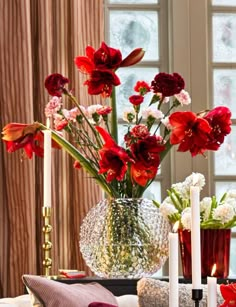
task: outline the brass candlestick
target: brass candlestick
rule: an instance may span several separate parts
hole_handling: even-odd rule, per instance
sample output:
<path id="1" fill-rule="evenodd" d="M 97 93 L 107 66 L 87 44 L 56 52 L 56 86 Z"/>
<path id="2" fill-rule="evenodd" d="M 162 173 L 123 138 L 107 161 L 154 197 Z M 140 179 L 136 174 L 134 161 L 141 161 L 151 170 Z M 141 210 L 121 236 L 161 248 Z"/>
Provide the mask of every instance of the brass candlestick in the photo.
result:
<path id="1" fill-rule="evenodd" d="M 51 211 L 51 207 L 45 207 L 45 205 L 42 209 L 43 219 L 43 226 L 42 230 L 44 235 L 44 239 L 42 247 L 43 247 L 43 253 L 44 261 L 43 259 L 44 275 L 46 276 L 50 276 L 50 271 L 52 266 L 52 262 L 51 255 L 52 244 L 50 240 L 51 235 L 52 227 L 50 224 Z"/>

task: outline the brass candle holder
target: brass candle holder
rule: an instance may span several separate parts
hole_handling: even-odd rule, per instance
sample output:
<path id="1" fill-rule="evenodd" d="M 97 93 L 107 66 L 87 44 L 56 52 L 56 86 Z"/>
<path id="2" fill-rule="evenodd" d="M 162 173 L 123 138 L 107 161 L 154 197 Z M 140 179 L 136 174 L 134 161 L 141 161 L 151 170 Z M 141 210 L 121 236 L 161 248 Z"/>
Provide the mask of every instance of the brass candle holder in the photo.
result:
<path id="1" fill-rule="evenodd" d="M 43 257 L 44 257 L 43 261 L 44 275 L 48 277 L 50 276 L 50 271 L 52 267 L 51 251 L 52 247 L 51 237 L 52 227 L 50 224 L 51 211 L 51 207 L 45 207 L 45 205 L 42 209 L 43 219 L 43 229 L 42 227 L 43 235 L 43 246 L 42 244 L 43 252 Z"/>

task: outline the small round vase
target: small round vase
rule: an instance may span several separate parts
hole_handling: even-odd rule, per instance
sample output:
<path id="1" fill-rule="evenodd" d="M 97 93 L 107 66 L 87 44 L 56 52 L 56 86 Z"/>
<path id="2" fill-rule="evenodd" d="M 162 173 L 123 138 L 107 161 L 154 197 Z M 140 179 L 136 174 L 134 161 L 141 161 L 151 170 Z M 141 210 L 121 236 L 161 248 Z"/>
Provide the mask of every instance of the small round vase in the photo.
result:
<path id="1" fill-rule="evenodd" d="M 153 205 L 152 201 L 145 199 L 125 199 L 105 199 L 101 201 L 93 208 L 88 213 L 81 226 L 80 235 L 80 250 L 85 261 L 89 268 L 98 276 L 108 278 L 138 278 L 150 276 L 161 268 L 168 257 L 168 234 L 170 230 L 170 224 L 163 218 L 158 209 Z"/>

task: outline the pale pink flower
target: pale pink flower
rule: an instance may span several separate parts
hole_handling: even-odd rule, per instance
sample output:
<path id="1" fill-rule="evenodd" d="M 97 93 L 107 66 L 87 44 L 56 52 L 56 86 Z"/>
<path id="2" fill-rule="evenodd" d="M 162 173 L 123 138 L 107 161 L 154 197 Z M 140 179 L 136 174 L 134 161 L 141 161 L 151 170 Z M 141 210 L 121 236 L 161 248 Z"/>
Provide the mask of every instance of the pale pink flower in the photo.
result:
<path id="1" fill-rule="evenodd" d="M 151 117 L 157 119 L 161 119 L 165 116 L 164 115 L 161 111 L 156 109 L 156 108 L 151 107 L 147 107 L 146 109 L 142 111 L 142 115 L 144 118 L 148 118 Z"/>
<path id="2" fill-rule="evenodd" d="M 178 94 L 174 95 L 177 100 L 179 101 L 182 106 L 185 105 L 189 105 L 191 102 L 191 98 L 188 92 L 184 90 L 180 90 L 182 91 Z"/>
<path id="3" fill-rule="evenodd" d="M 45 109 L 45 113 L 46 117 L 51 117 L 55 114 L 60 110 L 62 105 L 61 101 L 61 97 L 53 96 L 46 106 Z"/>
<path id="4" fill-rule="evenodd" d="M 133 108 L 134 107 L 130 107 L 130 108 L 125 109 L 123 115 L 123 120 L 130 123 L 133 122 L 135 122 L 135 112 Z"/>

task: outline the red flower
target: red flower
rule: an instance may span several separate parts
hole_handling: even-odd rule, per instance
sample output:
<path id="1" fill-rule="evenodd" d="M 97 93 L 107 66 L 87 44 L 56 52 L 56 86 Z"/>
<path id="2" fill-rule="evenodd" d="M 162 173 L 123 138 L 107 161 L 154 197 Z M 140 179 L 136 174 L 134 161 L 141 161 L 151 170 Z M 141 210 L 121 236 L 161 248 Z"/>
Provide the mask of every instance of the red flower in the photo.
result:
<path id="1" fill-rule="evenodd" d="M 52 96 L 56 96 L 61 97 L 63 92 L 67 91 L 64 89 L 65 84 L 69 83 L 69 79 L 65 77 L 64 78 L 61 74 L 56 73 L 49 75 L 45 80 L 45 87 L 50 95 Z"/>
<path id="2" fill-rule="evenodd" d="M 40 124 L 36 123 L 32 124 L 10 123 L 3 128 L 3 136 L 2 138 L 6 144 L 7 152 L 14 152 L 19 149 L 23 148 L 28 158 L 31 159 L 33 153 L 40 157 L 44 157 L 43 140 L 44 138 L 43 133 L 40 129 Z M 53 141 L 52 143 L 53 147 L 60 148 L 58 144 Z"/>
<path id="3" fill-rule="evenodd" d="M 147 82 L 143 81 L 137 81 L 136 85 L 134 87 L 134 91 L 140 93 L 140 95 L 144 95 L 148 92 L 150 92 L 150 88 L 151 89 Z"/>
<path id="4" fill-rule="evenodd" d="M 148 169 L 144 167 L 142 163 L 141 162 L 137 162 L 132 164 L 131 165 L 131 169 L 132 179 L 141 186 L 145 187 L 147 183 L 149 180 L 154 178 L 157 172 L 158 167 L 157 166 L 149 167 Z"/>
<path id="5" fill-rule="evenodd" d="M 184 89 L 185 83 L 183 78 L 177 73 L 169 74 L 161 72 L 162 73 L 157 74 L 154 79 L 151 83 L 151 87 L 154 93 L 161 93 L 163 96 L 168 97 L 180 93 L 181 90 Z"/>
<path id="6" fill-rule="evenodd" d="M 144 100 L 144 97 L 140 95 L 133 95 L 129 97 L 129 101 L 134 105 L 137 106 L 141 104 Z"/>
<path id="7" fill-rule="evenodd" d="M 75 161 L 73 165 L 74 168 L 77 169 L 81 169 L 82 167 L 79 161 Z"/>
<path id="8" fill-rule="evenodd" d="M 124 177 L 127 170 L 127 163 L 132 160 L 131 159 L 123 148 L 117 145 L 116 143 L 111 137 L 108 132 L 101 127 L 97 126 L 96 127 L 97 131 L 100 133 L 103 138 L 105 142 L 104 146 L 99 150 L 100 158 L 99 164 L 100 168 L 99 173 L 107 173 L 106 179 L 108 183 L 115 179 L 121 181 Z"/>
<path id="9" fill-rule="evenodd" d="M 178 112 L 172 113 L 169 117 L 169 122 L 172 127 L 170 138 L 170 142 L 172 145 L 179 144 L 178 151 L 184 152 L 189 150 L 193 156 L 194 156 L 200 153 L 202 154 L 206 150 L 206 146 L 208 142 L 209 138 L 209 134 L 212 129 L 207 121 L 207 120 L 197 116 L 195 113 L 188 111 L 184 112 Z"/>
<path id="10" fill-rule="evenodd" d="M 114 69 L 118 68 L 122 60 L 122 56 L 120 50 L 112 48 L 106 45 L 105 42 L 102 42 L 101 46 L 94 54 L 94 61 L 96 68 L 101 69 Z"/>
<path id="11" fill-rule="evenodd" d="M 123 60 L 122 61 L 120 65 L 120 67 L 126 67 L 134 65 L 141 61 L 145 53 L 145 51 L 141 48 L 137 48 L 135 49 Z"/>
<path id="12" fill-rule="evenodd" d="M 135 138 L 143 139 L 149 136 L 150 134 L 150 133 L 146 125 L 144 124 L 138 124 L 140 125 L 135 125 L 130 131 L 130 135 Z"/>
<path id="13" fill-rule="evenodd" d="M 143 167 L 146 168 L 152 167 L 154 166 L 158 167 L 160 163 L 160 155 L 159 157 L 160 152 L 161 152 L 165 150 L 165 146 L 164 146 L 159 138 L 155 136 L 148 136 L 144 139 L 141 139 L 131 145 L 131 151 L 135 161 L 142 163 Z"/>
<path id="14" fill-rule="evenodd" d="M 226 107 L 220 106 L 215 108 L 209 112 L 204 117 L 209 123 L 212 128 L 212 130 L 210 134 L 210 139 L 207 145 L 207 149 L 213 150 L 217 150 L 224 141 L 224 137 L 231 132 L 231 123 L 232 125 L 231 117 L 231 113 L 229 109 Z"/>
<path id="15" fill-rule="evenodd" d="M 120 84 L 120 81 L 116 74 L 109 70 L 93 70 L 93 71 L 90 76 L 90 80 L 85 81 L 84 85 L 88 85 L 88 93 L 91 95 L 96 95 L 100 94 L 104 97 L 109 97 L 111 94 L 113 85 L 116 86 Z"/>
<path id="16" fill-rule="evenodd" d="M 98 114 L 103 116 L 106 115 L 110 114 L 112 110 L 112 108 L 108 106 L 103 106 L 97 110 L 97 112 Z"/>
<path id="17" fill-rule="evenodd" d="M 220 285 L 220 289 L 222 296 L 224 298 L 225 302 L 218 307 L 236 307 L 236 284 L 234 283 L 230 283 L 232 284 L 226 284 L 228 285 L 222 284 Z"/>

